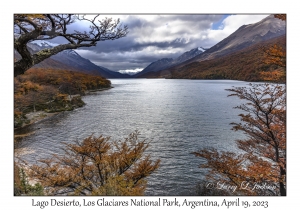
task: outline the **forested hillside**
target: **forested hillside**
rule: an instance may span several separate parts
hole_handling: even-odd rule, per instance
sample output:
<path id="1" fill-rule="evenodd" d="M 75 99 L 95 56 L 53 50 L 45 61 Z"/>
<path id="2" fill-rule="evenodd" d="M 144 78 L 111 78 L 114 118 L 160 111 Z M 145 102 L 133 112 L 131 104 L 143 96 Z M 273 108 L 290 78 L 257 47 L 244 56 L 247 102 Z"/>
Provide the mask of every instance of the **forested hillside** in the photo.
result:
<path id="1" fill-rule="evenodd" d="M 106 88 L 110 87 L 110 81 L 102 77 L 85 74 L 72 71 L 47 69 L 30 69 L 23 74 L 14 78 L 14 126 L 19 127 L 27 123 L 25 114 L 29 112 L 41 111 L 52 112 L 71 110 L 77 107 L 83 106 L 84 103 L 81 99 L 80 95 L 84 95 L 86 91 Z"/>
<path id="2" fill-rule="evenodd" d="M 247 81 L 260 81 L 273 80 L 267 77 L 266 78 L 266 73 L 271 73 L 275 74 L 282 69 L 276 65 L 264 62 L 265 58 L 265 53 L 264 49 L 268 49 L 270 47 L 275 45 L 284 49 L 286 48 L 286 35 L 266 41 L 261 42 L 245 49 L 236 52 L 225 56 L 213 59 L 200 62 L 194 62 L 184 66 L 178 69 L 170 69 L 155 73 L 147 74 L 148 78 L 159 77 L 172 78 L 176 79 L 180 78 L 185 79 L 229 79 Z M 283 82 L 285 81 L 285 75 L 281 75 L 280 81 Z"/>

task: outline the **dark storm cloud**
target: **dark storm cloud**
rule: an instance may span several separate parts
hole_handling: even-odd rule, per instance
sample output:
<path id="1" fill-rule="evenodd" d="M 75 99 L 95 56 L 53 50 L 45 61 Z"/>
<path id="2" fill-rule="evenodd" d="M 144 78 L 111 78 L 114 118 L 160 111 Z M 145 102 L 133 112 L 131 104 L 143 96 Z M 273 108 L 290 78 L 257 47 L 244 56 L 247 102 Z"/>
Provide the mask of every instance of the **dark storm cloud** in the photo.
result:
<path id="1" fill-rule="evenodd" d="M 165 48 L 169 47 L 174 48 L 180 48 L 185 47 L 186 44 L 185 44 L 177 39 L 176 39 L 171 42 L 164 41 L 158 42 L 159 41 L 151 42 L 139 43 L 134 41 L 131 37 L 125 37 L 120 39 L 111 41 L 111 40 L 108 41 L 98 42 L 97 46 L 92 48 L 82 48 L 84 49 L 88 49 L 97 53 L 121 52 L 125 52 L 140 51 L 147 47 L 152 46 L 159 48 Z"/>
<path id="2" fill-rule="evenodd" d="M 224 38 L 237 29 L 237 22 L 240 22 L 237 16 L 224 19 L 224 15 L 195 14 L 181 15 L 161 15 L 101 15 L 100 19 L 107 17 L 112 17 L 113 19 L 120 18 L 121 24 L 128 26 L 129 33 L 125 37 L 115 40 L 104 41 L 98 42 L 95 47 L 85 48 L 81 48 L 76 50 L 79 54 L 97 64 L 115 71 L 121 70 L 140 68 L 144 68 L 152 62 L 164 58 L 175 58 L 185 52 L 197 47 L 202 47 L 209 48 Z M 70 30 L 88 30 L 88 25 L 82 22 L 78 22 L 70 26 Z M 223 30 L 213 30 L 213 23 L 223 23 Z M 59 43 L 65 40 L 59 39 L 54 40 Z"/>
<path id="3" fill-rule="evenodd" d="M 150 63 L 163 58 L 158 54 L 150 54 L 142 53 L 137 55 L 133 53 L 120 53 L 122 52 L 116 53 L 112 52 L 106 53 L 100 53 L 96 54 L 91 51 L 87 50 L 87 51 L 80 50 L 76 51 L 82 56 L 84 57 L 88 57 L 91 61 L 98 65 L 102 66 L 114 71 L 128 69 L 144 68 L 150 64 Z M 179 57 L 179 54 L 177 55 L 172 55 L 168 57 Z"/>
<path id="4" fill-rule="evenodd" d="M 189 15 L 165 16 L 157 15 L 157 20 L 151 22 L 145 19 L 140 18 L 147 18 L 149 15 L 142 15 L 140 16 L 130 16 L 126 18 L 122 23 L 123 25 L 127 25 L 129 29 L 129 34 L 125 37 L 117 40 L 109 41 L 99 42 L 95 48 L 91 49 L 92 50 L 99 53 L 101 52 L 122 51 L 126 51 L 141 50 L 145 47 L 151 46 L 155 46 L 159 48 L 171 47 L 174 48 L 183 47 L 187 45 L 183 43 L 175 40 L 181 39 L 181 35 L 187 33 L 187 28 L 194 30 L 211 28 L 212 21 L 217 21 L 222 17 L 219 15 L 212 15 L 214 16 L 206 15 Z M 156 28 L 161 26 L 162 22 L 168 23 L 168 27 L 172 27 L 172 22 L 181 21 L 183 25 L 181 30 L 178 30 L 177 35 L 178 36 L 174 36 L 173 41 L 165 41 L 162 36 L 159 41 L 145 41 L 141 43 L 137 39 L 139 35 L 141 35 L 143 30 L 151 29 L 151 34 L 148 35 L 157 36 L 161 35 L 155 32 Z"/>

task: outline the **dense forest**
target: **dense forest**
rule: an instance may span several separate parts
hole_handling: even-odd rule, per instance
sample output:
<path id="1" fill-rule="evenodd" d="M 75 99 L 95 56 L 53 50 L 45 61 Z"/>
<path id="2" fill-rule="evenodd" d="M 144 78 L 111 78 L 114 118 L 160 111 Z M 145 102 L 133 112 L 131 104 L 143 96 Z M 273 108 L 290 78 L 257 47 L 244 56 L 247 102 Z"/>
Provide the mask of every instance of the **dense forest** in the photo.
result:
<path id="1" fill-rule="evenodd" d="M 27 71 L 23 75 L 19 75 L 14 78 L 14 128 L 20 127 L 27 123 L 26 113 L 38 111 L 55 112 L 72 110 L 77 107 L 81 107 L 85 104 L 81 99 L 81 95 L 85 95 L 87 91 L 107 88 L 111 85 L 110 81 L 102 77 L 64 70 L 42 69 L 35 68 L 37 69 L 31 69 Z"/>

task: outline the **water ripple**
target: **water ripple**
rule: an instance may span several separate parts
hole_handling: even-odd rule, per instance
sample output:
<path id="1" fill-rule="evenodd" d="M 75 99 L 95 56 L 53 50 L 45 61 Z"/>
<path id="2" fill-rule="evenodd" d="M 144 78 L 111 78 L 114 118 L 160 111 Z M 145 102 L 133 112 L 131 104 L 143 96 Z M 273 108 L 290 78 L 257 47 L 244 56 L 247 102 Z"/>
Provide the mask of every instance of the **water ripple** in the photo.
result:
<path id="1" fill-rule="evenodd" d="M 243 138 L 243 134 L 232 131 L 230 123 L 239 121 L 238 115 L 240 111 L 232 108 L 240 104 L 239 98 L 227 97 L 228 93 L 224 89 L 234 86 L 247 86 L 244 82 L 224 80 L 220 81 L 190 80 L 154 80 L 141 79 L 131 80 L 113 79 L 112 84 L 115 88 L 83 97 L 86 106 L 71 112 L 65 112 L 44 122 L 31 126 L 31 129 L 36 130 L 35 134 L 24 138 L 19 147 L 19 155 L 24 159 L 33 163 L 38 159 L 48 157 L 52 154 L 62 154 L 61 143 L 70 143 L 76 140 L 85 138 L 92 134 L 97 135 L 111 136 L 115 139 L 120 139 L 137 129 L 141 132 L 141 138 L 151 139 L 151 145 L 147 151 L 154 159 L 161 158 L 161 167 L 148 178 L 148 187 L 145 195 L 191 195 L 196 183 L 204 179 L 206 171 L 197 167 L 204 161 L 189 154 L 205 147 L 214 147 L 221 150 L 236 150 L 234 140 Z"/>

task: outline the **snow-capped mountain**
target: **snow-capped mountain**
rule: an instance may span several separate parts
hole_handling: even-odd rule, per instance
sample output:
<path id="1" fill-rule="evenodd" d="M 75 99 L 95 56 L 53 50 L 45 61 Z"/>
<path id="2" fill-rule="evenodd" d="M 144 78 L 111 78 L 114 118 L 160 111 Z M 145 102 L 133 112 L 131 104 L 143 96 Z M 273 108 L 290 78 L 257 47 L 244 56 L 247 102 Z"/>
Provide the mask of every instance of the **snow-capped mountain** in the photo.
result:
<path id="1" fill-rule="evenodd" d="M 57 46 L 58 46 L 58 44 L 43 40 L 35 40 L 29 43 L 35 44 L 43 48 L 51 48 Z"/>
<path id="2" fill-rule="evenodd" d="M 62 54 L 66 56 L 79 57 L 81 57 L 76 51 L 72 50 L 68 49 L 70 50 L 65 50 L 59 53 L 61 55 Z"/>
<path id="3" fill-rule="evenodd" d="M 235 52 L 235 51 L 243 49 L 247 47 L 255 44 L 262 41 L 271 39 L 286 34 L 286 22 L 274 17 L 273 15 L 269 15 L 269 16 L 256 23 L 241 26 L 240 28 L 226 38 L 221 41 L 209 49 L 205 51 L 205 53 L 196 56 L 188 62 L 186 62 L 183 64 L 191 63 L 191 62 L 207 60 Z"/>
<path id="4" fill-rule="evenodd" d="M 171 58 L 164 58 L 151 63 L 145 69 L 139 73 L 134 76 L 138 77 L 142 77 L 143 74 L 150 72 L 156 72 L 170 67 L 181 63 L 186 61 L 206 51 L 201 47 L 199 47 L 197 48 L 191 49 L 191 50 L 184 53 L 175 59 Z"/>
<path id="5" fill-rule="evenodd" d="M 260 76 L 257 76 L 261 70 L 262 56 L 262 46 L 280 44 L 284 48 L 285 44 L 286 22 L 271 15 L 256 23 L 242 26 L 229 36 L 202 53 L 197 55 L 190 59 L 154 73 L 143 75 L 145 77 L 149 77 L 153 78 L 157 77 L 170 78 L 182 78 L 205 79 L 211 78 L 224 79 L 241 79 L 249 81 L 259 80 Z M 268 68 L 266 65 L 264 68 Z"/>
<path id="6" fill-rule="evenodd" d="M 115 72 L 103 67 L 96 65 L 89 60 L 82 57 L 74 50 L 69 49 L 59 52 L 58 54 L 54 55 L 38 64 L 35 65 L 35 67 L 45 68 L 60 69 L 75 71 L 102 76 L 106 78 L 125 78 L 130 77 L 129 75 L 118 73 L 120 72 Z M 35 53 L 41 50 L 58 46 L 55 44 L 45 41 L 37 40 L 27 44 L 28 48 L 31 53 Z M 20 60 L 20 56 L 15 51 L 15 58 Z"/>
<path id="7" fill-rule="evenodd" d="M 206 51 L 201 47 L 198 47 L 184 53 L 175 60 L 173 61 L 175 61 L 174 64 L 178 64 L 190 59 Z"/>
<path id="8" fill-rule="evenodd" d="M 144 70 L 135 75 L 138 76 L 139 76 L 145 73 L 154 71 L 154 72 L 170 67 L 172 65 L 173 59 L 171 58 L 163 58 L 161 59 L 156 61 L 149 64 Z"/>

